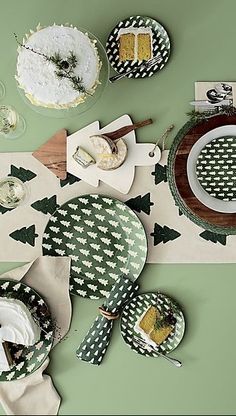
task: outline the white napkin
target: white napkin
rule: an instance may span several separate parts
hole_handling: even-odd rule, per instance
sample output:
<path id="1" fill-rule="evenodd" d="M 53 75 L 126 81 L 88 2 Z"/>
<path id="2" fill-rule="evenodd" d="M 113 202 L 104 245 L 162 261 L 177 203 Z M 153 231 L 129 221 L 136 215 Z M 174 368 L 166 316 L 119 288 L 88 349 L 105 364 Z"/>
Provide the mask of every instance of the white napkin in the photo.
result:
<path id="1" fill-rule="evenodd" d="M 69 292 L 70 257 L 57 257 L 41 256 L 34 261 L 23 266 L 1 275 L 0 278 L 5 279 L 13 279 L 24 283 L 30 286 L 40 294 L 48 305 L 53 319 L 60 328 L 60 340 L 64 337 L 69 330 L 71 318 L 71 304 Z M 49 363 L 49 358 L 47 358 L 40 368 L 30 375 L 20 380 L 16 380 L 8 382 L 0 382 L 0 402 L 7 415 L 57 415 L 60 404 L 60 397 L 54 387 L 50 376 L 43 374 Z M 58 343 L 59 339 L 55 337 L 54 346 Z"/>

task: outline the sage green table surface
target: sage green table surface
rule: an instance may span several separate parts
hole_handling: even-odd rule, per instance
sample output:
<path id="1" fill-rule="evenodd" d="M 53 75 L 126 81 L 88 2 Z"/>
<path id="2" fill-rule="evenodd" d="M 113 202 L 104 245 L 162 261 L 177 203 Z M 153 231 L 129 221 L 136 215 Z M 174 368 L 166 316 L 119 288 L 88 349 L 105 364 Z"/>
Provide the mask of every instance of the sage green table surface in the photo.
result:
<path id="1" fill-rule="evenodd" d="M 188 103 L 193 97 L 195 80 L 236 80 L 235 25 L 236 4 L 235 0 L 141 0 L 0 0 L 0 78 L 6 85 L 6 95 L 3 102 L 14 105 L 26 118 L 27 129 L 23 137 L 14 141 L 0 140 L 0 151 L 32 151 L 58 129 L 64 127 L 72 132 L 97 119 L 105 124 L 125 113 L 130 114 L 136 121 L 151 117 L 155 120 L 154 124 L 138 131 L 138 140 L 143 141 L 154 140 L 173 122 L 176 127 L 175 132 L 187 120 L 186 113 L 190 108 Z M 76 414 L 90 415 L 121 414 L 159 415 L 170 414 L 236 414 L 235 376 L 236 372 L 235 344 L 236 340 L 235 321 L 235 298 L 236 288 L 235 265 L 194 265 L 147 265 L 140 279 L 142 291 L 159 289 L 175 297 L 185 308 L 187 320 L 187 331 L 183 342 L 172 355 L 184 362 L 183 368 L 177 370 L 162 359 L 148 359 L 134 353 L 123 343 L 117 322 L 110 347 L 102 365 L 98 368 L 75 359 L 75 351 L 97 313 L 99 302 L 73 297 L 73 319 L 69 335 L 52 353 L 49 371 L 62 398 L 61 415 Z M 162 72 L 148 80 L 123 80 L 107 87 L 101 99 L 87 112 L 72 119 L 56 119 L 44 117 L 31 110 L 22 100 L 17 91 L 14 78 L 16 51 L 16 44 L 12 33 L 16 32 L 20 37 L 39 23 L 43 25 L 68 22 L 87 29 L 97 35 L 104 44 L 107 36 L 117 21 L 133 14 L 140 14 L 152 16 L 164 24 L 169 32 L 172 40 L 172 52 L 170 61 Z M 17 264 L 1 263 L 0 272 L 12 269 Z"/>

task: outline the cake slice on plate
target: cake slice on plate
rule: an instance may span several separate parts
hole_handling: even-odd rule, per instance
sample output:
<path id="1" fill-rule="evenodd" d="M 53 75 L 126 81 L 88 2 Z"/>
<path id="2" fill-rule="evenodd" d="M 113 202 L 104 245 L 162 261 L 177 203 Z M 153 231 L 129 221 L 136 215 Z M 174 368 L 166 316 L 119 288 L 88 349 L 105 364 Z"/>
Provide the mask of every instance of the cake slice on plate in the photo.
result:
<path id="1" fill-rule="evenodd" d="M 135 329 L 142 337 L 147 343 L 154 346 L 162 344 L 168 337 L 173 331 L 175 326 L 176 320 L 172 314 L 165 315 L 160 312 L 156 306 L 149 306 L 145 311 L 135 326 Z"/>

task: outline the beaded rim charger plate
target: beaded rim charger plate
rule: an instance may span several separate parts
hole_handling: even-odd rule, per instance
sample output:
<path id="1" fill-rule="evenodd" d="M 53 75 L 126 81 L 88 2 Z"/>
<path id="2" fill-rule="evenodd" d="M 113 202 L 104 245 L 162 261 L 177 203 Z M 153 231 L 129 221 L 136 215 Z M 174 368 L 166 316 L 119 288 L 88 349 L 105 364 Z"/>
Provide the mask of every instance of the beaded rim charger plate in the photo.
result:
<path id="1" fill-rule="evenodd" d="M 199 122 L 189 121 L 181 128 L 174 140 L 169 153 L 167 173 L 169 185 L 176 204 L 182 213 L 199 226 L 204 229 L 215 233 L 227 235 L 236 234 L 236 213 L 222 213 L 209 208 L 200 201 L 194 194 L 190 186 L 187 173 L 187 160 L 193 146 L 204 135 L 215 128 L 223 126 L 236 124 L 236 116 L 218 115 Z"/>
<path id="2" fill-rule="evenodd" d="M 122 202 L 116 199 L 95 194 L 91 194 L 74 198 L 66 203 L 56 210 L 49 220 L 43 236 L 43 254 L 55 256 L 70 256 L 71 262 L 70 293 L 93 299 L 97 299 L 108 296 L 112 286 L 117 279 L 122 276 L 127 276 L 134 281 L 138 278 L 145 264 L 147 255 L 147 240 L 144 228 L 136 214 Z"/>
<path id="3" fill-rule="evenodd" d="M 106 46 L 107 55 L 111 65 L 116 72 L 121 73 L 125 73 L 135 68 L 135 71 L 127 76 L 127 78 L 143 78 L 152 76 L 166 65 L 170 55 L 170 39 L 168 34 L 164 27 L 159 22 L 152 18 L 144 16 L 131 16 L 119 22 L 112 30 L 107 39 Z M 153 58 L 159 53 L 161 57 L 161 61 L 152 67 L 143 69 L 139 67 L 146 61 L 120 61 L 119 56 L 119 45 L 118 36 L 119 30 L 128 27 L 138 28 L 143 27 L 152 29 L 152 46 Z"/>
<path id="4" fill-rule="evenodd" d="M 29 347 L 8 343 L 9 349 L 14 362 L 13 367 L 8 371 L 0 372 L 0 381 L 9 381 L 21 379 L 31 374 L 39 368 L 48 356 L 52 346 L 54 338 L 54 325 L 47 305 L 40 295 L 30 287 L 20 282 L 10 280 L 0 279 L 0 297 L 6 297 L 10 299 L 16 299 L 22 301 L 32 313 L 34 318 L 39 325 L 41 329 L 40 339 L 34 345 Z"/>
<path id="5" fill-rule="evenodd" d="M 216 128 L 203 135 L 193 146 L 189 154 L 187 162 L 187 173 L 190 186 L 195 196 L 205 205 L 213 210 L 225 213 L 236 213 L 235 189 L 236 181 L 236 125 L 229 125 Z"/>
<path id="6" fill-rule="evenodd" d="M 175 349 L 180 344 L 185 332 L 185 319 L 180 305 L 167 295 L 158 292 L 156 293 L 149 293 L 141 294 L 133 298 L 125 307 L 121 316 L 121 333 L 125 342 L 129 345 L 132 350 L 142 355 L 150 357 L 158 357 L 158 351 L 162 353 L 167 354 Z M 176 323 L 174 329 L 162 344 L 156 346 L 157 352 L 153 351 L 153 350 L 141 347 L 139 343 L 135 341 L 135 337 L 141 338 L 141 336 L 135 329 L 137 322 L 149 306 L 155 306 L 161 314 L 165 314 L 174 308 L 173 316 L 176 318 Z"/>

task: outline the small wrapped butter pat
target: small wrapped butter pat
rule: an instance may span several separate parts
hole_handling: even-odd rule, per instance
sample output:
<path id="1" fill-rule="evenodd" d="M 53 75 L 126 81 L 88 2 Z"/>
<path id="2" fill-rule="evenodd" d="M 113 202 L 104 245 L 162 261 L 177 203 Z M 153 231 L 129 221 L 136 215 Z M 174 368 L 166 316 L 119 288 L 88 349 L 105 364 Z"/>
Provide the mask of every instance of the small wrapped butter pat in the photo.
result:
<path id="1" fill-rule="evenodd" d="M 96 163 L 93 157 L 80 146 L 78 146 L 75 153 L 73 154 L 73 158 L 74 158 L 76 162 L 84 168 L 86 168 L 91 165 Z"/>

